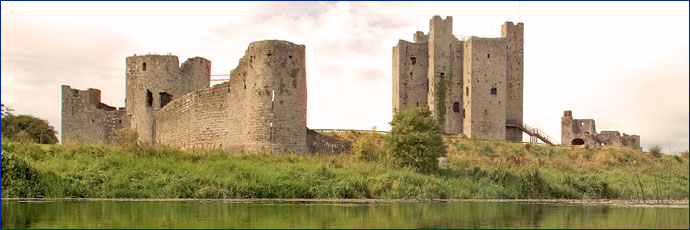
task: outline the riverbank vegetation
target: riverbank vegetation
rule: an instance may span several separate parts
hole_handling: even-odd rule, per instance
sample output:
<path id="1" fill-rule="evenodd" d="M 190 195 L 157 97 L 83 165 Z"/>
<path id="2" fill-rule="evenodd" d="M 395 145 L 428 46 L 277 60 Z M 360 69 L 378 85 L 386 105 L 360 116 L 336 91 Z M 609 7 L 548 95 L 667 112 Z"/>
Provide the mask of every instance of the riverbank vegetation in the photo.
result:
<path id="1" fill-rule="evenodd" d="M 354 144 L 351 153 L 337 155 L 269 154 L 230 154 L 220 151 L 197 152 L 179 150 L 164 146 L 148 145 L 131 145 L 124 147 L 93 145 L 43 145 L 2 140 L 2 197 L 42 197 L 141 198 L 357 198 L 510 199 L 536 199 L 540 198 L 654 200 L 688 199 L 688 159 L 666 155 L 658 157 L 637 150 L 607 147 L 554 147 L 529 144 L 446 138 L 447 158 L 435 172 L 424 173 L 398 164 L 388 155 L 384 135 L 373 132 L 344 132 L 328 134 Z"/>

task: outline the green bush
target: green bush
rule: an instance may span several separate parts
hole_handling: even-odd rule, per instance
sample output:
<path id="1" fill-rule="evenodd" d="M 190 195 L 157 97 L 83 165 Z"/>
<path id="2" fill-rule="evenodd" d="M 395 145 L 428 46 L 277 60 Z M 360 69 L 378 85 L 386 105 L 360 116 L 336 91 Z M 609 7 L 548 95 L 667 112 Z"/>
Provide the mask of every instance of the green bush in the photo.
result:
<path id="1" fill-rule="evenodd" d="M 441 129 L 429 110 L 425 108 L 416 107 L 396 114 L 390 123 L 392 127 L 391 131 L 386 136 L 386 142 L 394 161 L 401 166 L 408 167 L 421 172 L 432 172 L 438 170 L 438 162 L 437 158 L 446 156 L 446 146 L 441 136 Z"/>
<path id="2" fill-rule="evenodd" d="M 2 176 L 1 180 L 2 192 L 2 197 L 32 197 L 40 195 L 43 195 L 43 190 L 39 183 L 38 173 L 26 163 L 27 162 L 13 154 L 9 154 L 4 152 L 0 155 L 1 161 L 1 170 Z"/>
<path id="3" fill-rule="evenodd" d="M 660 157 L 662 155 L 661 151 L 661 147 L 658 145 L 654 145 L 649 147 L 649 152 L 652 156 L 656 157 Z"/>
<path id="4" fill-rule="evenodd" d="M 380 134 L 374 133 L 373 132 L 362 135 L 356 139 L 352 146 L 352 151 L 358 159 L 366 161 L 377 161 L 381 160 L 385 157 L 386 151 L 385 144 L 385 140 L 382 139 Z"/>

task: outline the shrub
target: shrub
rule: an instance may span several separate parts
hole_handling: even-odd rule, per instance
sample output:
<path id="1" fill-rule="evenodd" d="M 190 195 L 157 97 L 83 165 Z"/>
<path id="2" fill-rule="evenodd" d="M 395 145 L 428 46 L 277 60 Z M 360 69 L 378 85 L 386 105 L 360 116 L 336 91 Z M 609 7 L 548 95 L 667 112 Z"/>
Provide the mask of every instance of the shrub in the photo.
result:
<path id="1" fill-rule="evenodd" d="M 2 197 L 31 197 L 41 195 L 43 195 L 43 189 L 39 184 L 38 179 L 39 175 L 37 171 L 28 164 L 25 160 L 21 159 L 14 154 L 8 153 L 3 150 L 3 152 L 0 157 L 1 158 L 2 188 Z"/>
<path id="2" fill-rule="evenodd" d="M 655 157 L 659 157 L 662 155 L 661 151 L 661 147 L 658 145 L 651 145 L 653 146 L 649 147 L 649 154 L 650 154 Z"/>
<path id="3" fill-rule="evenodd" d="M 401 166 L 408 167 L 421 172 L 432 172 L 438 169 L 438 162 L 437 158 L 446 156 L 446 147 L 440 134 L 441 130 L 436 120 L 431 116 L 431 112 L 426 108 L 416 107 L 396 114 L 390 123 L 392 127 L 391 131 L 386 136 L 386 142 L 394 161 Z"/>
<path id="4" fill-rule="evenodd" d="M 361 136 L 356 139 L 352 146 L 352 151 L 358 159 L 366 161 L 377 161 L 383 159 L 385 156 L 386 151 L 385 148 L 385 141 L 381 137 L 381 135 L 372 132 Z"/>

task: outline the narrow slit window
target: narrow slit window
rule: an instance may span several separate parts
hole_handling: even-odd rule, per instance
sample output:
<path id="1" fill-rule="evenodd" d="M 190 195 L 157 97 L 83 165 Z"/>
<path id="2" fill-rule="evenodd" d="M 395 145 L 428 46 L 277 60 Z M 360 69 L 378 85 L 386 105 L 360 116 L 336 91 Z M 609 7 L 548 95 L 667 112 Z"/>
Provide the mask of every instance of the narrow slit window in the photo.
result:
<path id="1" fill-rule="evenodd" d="M 144 62 L 142 65 L 142 70 L 145 71 L 146 71 L 147 67 L 147 64 Z"/>
<path id="2" fill-rule="evenodd" d="M 470 88 L 466 87 L 466 96 L 469 96 L 469 89 Z"/>
<path id="3" fill-rule="evenodd" d="M 490 54 L 487 54 L 487 59 L 491 58 L 490 57 Z"/>
<path id="4" fill-rule="evenodd" d="M 274 109 L 275 95 L 275 91 L 273 88 L 271 95 L 272 93 L 272 104 L 271 102 L 272 108 L 271 107 L 272 111 Z"/>
<path id="5" fill-rule="evenodd" d="M 460 111 L 460 106 L 459 102 L 454 102 L 453 105 L 453 110 L 455 113 L 459 113 Z"/>
<path id="6" fill-rule="evenodd" d="M 152 94 L 151 91 L 147 90 L 146 95 L 146 105 L 147 107 L 151 107 L 153 102 Z"/>
<path id="7" fill-rule="evenodd" d="M 411 57 L 411 64 L 413 65 L 417 64 L 416 63 L 417 58 L 415 57 Z"/>

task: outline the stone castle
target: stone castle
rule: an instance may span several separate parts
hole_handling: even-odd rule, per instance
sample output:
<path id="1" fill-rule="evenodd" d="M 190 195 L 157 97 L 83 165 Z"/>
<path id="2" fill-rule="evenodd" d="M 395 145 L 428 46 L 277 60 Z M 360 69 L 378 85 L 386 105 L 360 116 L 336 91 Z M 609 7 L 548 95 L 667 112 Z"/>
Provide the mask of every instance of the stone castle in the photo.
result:
<path id="1" fill-rule="evenodd" d="M 341 152 L 345 150 L 345 143 L 323 136 L 306 128 L 307 91 L 306 87 L 305 46 L 283 41 L 268 40 L 251 43 L 238 65 L 231 73 L 230 81 L 210 87 L 210 61 L 200 57 L 190 58 L 180 66 L 177 56 L 167 55 L 156 55 L 132 56 L 126 58 L 126 107 L 116 109 L 100 102 L 100 91 L 96 89 L 81 91 L 62 85 L 62 143 L 79 142 L 97 144 L 114 144 L 117 129 L 130 129 L 136 131 L 139 142 L 164 144 L 185 149 L 220 149 L 230 152 L 246 151 L 251 152 Z"/>
<path id="2" fill-rule="evenodd" d="M 102 103 L 100 89 L 78 90 L 62 85 L 62 143 L 116 144 L 118 130 L 135 130 L 141 143 L 158 143 L 191 150 L 220 149 L 229 152 L 286 152 L 337 153 L 347 151 L 348 146 L 345 142 L 324 136 L 306 127 L 307 105 L 305 46 L 284 41 L 266 40 L 251 43 L 236 68 L 231 71 L 229 81 L 210 87 L 211 61 L 199 57 L 189 58 L 180 67 L 178 57 L 170 55 L 156 55 L 132 56 L 126 58 L 126 99 L 124 108 L 115 108 Z M 440 124 L 444 134 L 484 139 L 521 142 L 523 131 L 530 136 L 530 142 L 536 143 L 539 138 L 547 144 L 558 145 L 557 141 L 542 132 L 523 123 L 523 23 L 506 22 L 502 26 L 502 36 L 498 38 L 480 38 L 458 39 L 452 32 L 452 17 L 434 16 L 430 21 L 430 30 L 428 34 L 418 31 L 414 34 L 414 42 L 400 40 L 393 48 L 393 113 L 416 107 L 427 107 Z M 604 131 L 597 133 L 592 119 L 573 119 L 571 111 L 566 111 L 562 119 L 562 145 L 608 145 L 640 148 L 640 136 L 620 134 L 616 131 Z"/>
<path id="3" fill-rule="evenodd" d="M 623 133 L 622 137 L 618 131 L 601 131 L 601 133 L 597 133 L 594 119 L 573 119 L 572 111 L 566 109 L 561 120 L 561 142 L 565 145 L 575 145 L 606 146 L 640 148 L 640 136 L 636 135 L 628 135 Z"/>
<path id="4" fill-rule="evenodd" d="M 444 134 L 495 140 L 522 141 L 522 132 L 518 124 L 522 124 L 523 110 L 523 23 L 506 22 L 502 27 L 502 36 L 498 38 L 488 38 L 472 37 L 465 41 L 457 38 L 452 31 L 452 17 L 448 16 L 444 19 L 435 15 L 430 21 L 430 30 L 428 34 L 418 31 L 413 36 L 414 42 L 400 40 L 393 48 L 393 113 L 417 106 L 428 107 L 441 126 Z"/>

